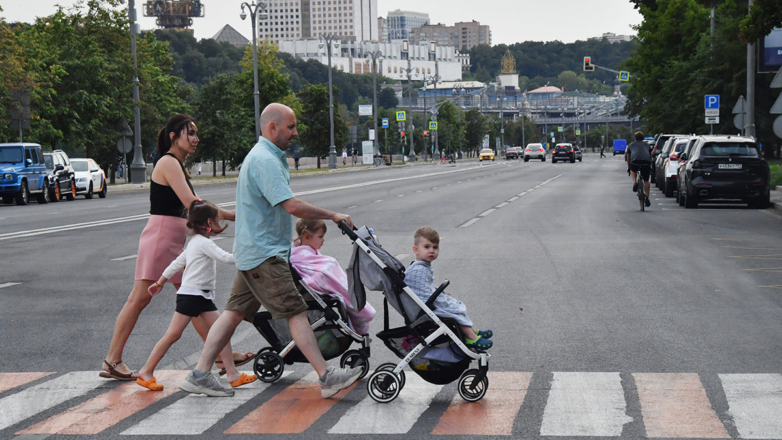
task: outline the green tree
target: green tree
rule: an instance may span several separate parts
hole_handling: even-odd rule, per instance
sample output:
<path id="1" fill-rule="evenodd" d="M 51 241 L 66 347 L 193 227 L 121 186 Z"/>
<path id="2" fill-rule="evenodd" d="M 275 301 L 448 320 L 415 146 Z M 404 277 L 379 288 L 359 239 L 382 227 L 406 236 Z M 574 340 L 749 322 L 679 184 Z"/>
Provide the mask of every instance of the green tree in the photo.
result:
<path id="1" fill-rule="evenodd" d="M 743 42 L 748 43 L 755 42 L 766 36 L 775 28 L 782 27 L 782 3 L 778 0 L 755 0 L 751 9 L 746 17 L 741 20 L 740 27 L 740 35 Z"/>
<path id="2" fill-rule="evenodd" d="M 471 157 L 473 151 L 475 152 L 479 151 L 482 145 L 483 138 L 486 133 L 486 122 L 478 109 L 471 109 L 465 113 L 465 150 L 469 152 Z"/>
<path id="3" fill-rule="evenodd" d="M 299 95 L 302 105 L 302 110 L 300 120 L 306 128 L 300 131 L 299 138 L 301 144 L 305 145 L 309 153 L 317 157 L 317 167 L 321 167 L 321 161 L 329 156 L 330 144 L 329 93 L 327 85 L 319 84 L 306 86 Z M 348 129 L 341 116 L 339 111 L 334 111 L 334 138 L 335 146 L 345 145 L 348 141 Z M 339 105 L 335 97 L 335 108 Z M 337 95 L 336 88 L 332 94 Z"/>
<path id="4" fill-rule="evenodd" d="M 389 109 L 394 109 L 398 106 L 399 102 L 393 89 L 389 88 L 383 88 L 378 95 L 378 106 Z"/>

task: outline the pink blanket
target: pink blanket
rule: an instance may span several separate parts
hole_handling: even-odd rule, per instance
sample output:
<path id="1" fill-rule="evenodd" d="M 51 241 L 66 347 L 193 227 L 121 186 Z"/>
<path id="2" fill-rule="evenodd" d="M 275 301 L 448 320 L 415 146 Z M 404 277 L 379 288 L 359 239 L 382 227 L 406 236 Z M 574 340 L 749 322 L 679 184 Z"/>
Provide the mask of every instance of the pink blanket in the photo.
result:
<path id="1" fill-rule="evenodd" d="M 369 330 L 369 323 L 375 315 L 375 309 L 367 302 L 361 312 L 355 309 L 348 294 L 348 286 L 347 275 L 335 258 L 321 254 L 309 246 L 303 245 L 292 247 L 290 261 L 293 266 L 302 277 L 304 283 L 312 290 L 322 295 L 327 295 L 340 298 L 345 305 L 351 326 L 358 334 L 367 334 Z"/>

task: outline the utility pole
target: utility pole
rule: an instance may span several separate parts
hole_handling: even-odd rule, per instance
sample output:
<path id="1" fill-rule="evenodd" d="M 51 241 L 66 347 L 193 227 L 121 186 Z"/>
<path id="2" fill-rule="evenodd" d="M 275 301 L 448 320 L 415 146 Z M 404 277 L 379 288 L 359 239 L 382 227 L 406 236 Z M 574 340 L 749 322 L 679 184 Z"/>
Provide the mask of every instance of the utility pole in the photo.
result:
<path id="1" fill-rule="evenodd" d="M 755 126 L 754 122 L 755 104 L 755 55 L 754 44 L 747 44 L 747 105 L 745 127 L 746 125 L 746 136 L 755 138 Z M 748 2 L 749 11 L 751 11 L 754 1 L 750 0 Z"/>
<path id="2" fill-rule="evenodd" d="M 408 58 L 408 66 L 406 69 L 402 69 L 407 73 L 409 95 L 409 99 L 410 129 L 410 144 L 409 155 L 408 162 L 415 162 L 416 158 L 414 148 L 414 128 L 412 109 L 412 82 L 411 78 L 412 70 L 411 64 Z"/>
<path id="3" fill-rule="evenodd" d="M 134 149 L 134 156 L 131 168 L 131 180 L 133 184 L 146 182 L 146 166 L 143 157 L 141 142 L 141 134 L 139 96 L 139 86 L 136 40 L 137 26 L 136 19 L 135 0 L 129 0 L 128 5 L 128 12 L 130 21 L 131 47 L 133 58 L 133 67 L 134 71 L 132 80 L 133 84 L 134 116 L 134 138 L 135 142 Z"/>

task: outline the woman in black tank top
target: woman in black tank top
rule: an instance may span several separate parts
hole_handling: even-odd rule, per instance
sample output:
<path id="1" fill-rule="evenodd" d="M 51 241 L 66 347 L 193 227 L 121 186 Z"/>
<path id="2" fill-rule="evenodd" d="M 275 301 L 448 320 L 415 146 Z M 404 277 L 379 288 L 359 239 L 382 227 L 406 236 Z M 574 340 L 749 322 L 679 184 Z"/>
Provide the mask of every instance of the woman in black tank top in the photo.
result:
<path id="1" fill-rule="evenodd" d="M 192 117 L 185 115 L 174 115 L 158 133 L 157 158 L 150 182 L 150 217 L 140 239 L 136 265 L 136 274 L 133 288 L 116 321 L 110 348 L 102 366 L 101 377 L 123 380 L 135 380 L 137 376 L 121 361 L 124 347 L 142 311 L 152 298 L 146 291 L 159 278 L 163 271 L 183 250 L 187 232 L 185 210 L 197 197 L 182 164 L 187 156 L 194 153 L 198 144 L 197 127 Z M 209 327 L 201 318 L 194 318 L 193 325 L 204 340 Z M 236 212 L 220 209 L 222 218 L 233 222 Z M 169 280 L 178 290 L 181 273 Z M 241 361 L 254 354 L 237 353 L 234 358 Z"/>

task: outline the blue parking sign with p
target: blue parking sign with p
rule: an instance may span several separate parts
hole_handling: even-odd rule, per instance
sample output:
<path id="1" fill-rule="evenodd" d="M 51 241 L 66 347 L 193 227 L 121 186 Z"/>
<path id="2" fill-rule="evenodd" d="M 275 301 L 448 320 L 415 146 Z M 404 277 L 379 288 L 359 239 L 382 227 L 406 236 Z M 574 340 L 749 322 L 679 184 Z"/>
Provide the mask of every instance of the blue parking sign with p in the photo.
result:
<path id="1" fill-rule="evenodd" d="M 389 122 L 388 118 L 383 118 L 382 121 L 382 128 L 389 128 Z"/>
<path id="2" fill-rule="evenodd" d="M 720 99 L 719 95 L 705 95 L 705 101 L 704 105 L 705 105 L 704 109 L 719 109 L 719 103 Z"/>

